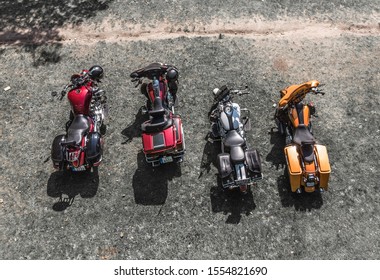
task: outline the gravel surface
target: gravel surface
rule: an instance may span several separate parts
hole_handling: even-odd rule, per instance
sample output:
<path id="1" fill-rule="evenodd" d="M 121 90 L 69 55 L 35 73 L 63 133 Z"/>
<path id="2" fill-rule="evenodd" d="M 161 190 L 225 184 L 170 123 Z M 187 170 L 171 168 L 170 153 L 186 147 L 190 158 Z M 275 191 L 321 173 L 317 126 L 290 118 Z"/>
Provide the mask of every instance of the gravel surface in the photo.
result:
<path id="1" fill-rule="evenodd" d="M 8 1 L 1 1 L 0 38 L 0 191 L 0 259 L 380 259 L 380 194 L 379 190 L 380 124 L 380 2 L 376 0 L 361 2 L 346 0 L 318 1 L 266 1 L 67 1 Z M 53 169 L 50 158 L 50 147 L 55 135 L 62 133 L 69 114 L 69 105 L 66 99 L 61 102 L 49 96 L 51 91 L 59 91 L 68 81 L 70 75 L 94 64 L 101 64 L 107 71 L 102 86 L 107 92 L 110 109 L 103 162 L 99 168 L 99 174 L 65 176 Z M 332 170 L 329 192 L 317 195 L 292 195 L 284 171 L 283 140 L 275 131 L 273 104 L 279 100 L 279 90 L 288 85 L 304 82 L 315 78 L 323 84 L 326 95 L 308 97 L 316 104 L 318 117 L 313 118 L 314 135 L 328 150 Z M 222 192 L 218 184 L 215 162 L 217 147 L 204 141 L 209 129 L 207 114 L 212 102 L 212 89 L 225 84 L 234 87 L 248 86 L 253 94 L 235 99 L 240 105 L 251 109 L 252 129 L 247 137 L 249 145 L 258 149 L 262 157 L 264 179 L 245 196 Z M 185 160 L 180 166 L 168 165 L 153 169 L 144 162 L 139 127 L 144 118 L 137 112 L 146 101 L 129 80 L 129 73 L 156 60 L 176 65 L 180 70 L 178 111 L 183 118 L 187 148 Z"/>

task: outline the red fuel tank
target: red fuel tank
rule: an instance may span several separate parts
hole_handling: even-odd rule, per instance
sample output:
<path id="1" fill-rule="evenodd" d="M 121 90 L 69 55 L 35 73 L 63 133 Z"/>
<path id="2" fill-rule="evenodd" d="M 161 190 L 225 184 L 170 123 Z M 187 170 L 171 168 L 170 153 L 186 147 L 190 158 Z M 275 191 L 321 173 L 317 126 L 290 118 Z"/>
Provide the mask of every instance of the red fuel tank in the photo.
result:
<path id="1" fill-rule="evenodd" d="M 89 108 L 92 97 L 92 94 L 90 90 L 84 85 L 69 91 L 68 96 L 69 101 L 71 105 L 74 115 L 81 114 L 85 115 L 89 115 Z"/>

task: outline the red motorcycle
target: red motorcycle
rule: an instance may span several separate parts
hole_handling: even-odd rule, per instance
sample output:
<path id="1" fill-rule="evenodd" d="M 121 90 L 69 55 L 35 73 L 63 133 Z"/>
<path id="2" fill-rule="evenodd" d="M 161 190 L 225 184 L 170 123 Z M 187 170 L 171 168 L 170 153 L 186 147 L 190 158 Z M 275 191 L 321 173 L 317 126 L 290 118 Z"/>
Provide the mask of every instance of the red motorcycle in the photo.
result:
<path id="1" fill-rule="evenodd" d="M 72 75 L 71 82 L 61 92 L 60 100 L 67 94 L 71 106 L 70 119 L 66 125 L 66 134 L 62 134 L 55 137 L 52 145 L 51 156 L 54 168 L 61 170 L 84 171 L 89 170 L 93 167 L 98 167 L 102 160 L 103 142 L 101 131 L 104 128 L 103 121 L 107 113 L 107 108 L 105 92 L 97 87 L 97 84 L 103 76 L 103 69 L 99 66 L 93 66 L 88 70 L 84 70 L 79 74 Z M 57 92 L 53 92 L 51 96 L 57 96 Z"/>
<path id="2" fill-rule="evenodd" d="M 176 83 L 178 76 L 178 70 L 173 66 L 160 63 L 153 63 L 148 66 L 135 71 L 131 74 L 132 82 L 137 82 L 136 87 L 141 84 L 141 91 L 147 98 L 147 104 L 142 111 L 149 114 L 149 120 L 145 122 L 141 125 L 142 133 L 143 150 L 147 162 L 155 166 L 171 162 L 182 162 L 185 151 L 185 143 L 181 117 L 174 112 L 174 106 L 177 101 L 176 95 L 177 87 Z M 149 83 L 142 83 L 143 78 L 150 79 Z"/>

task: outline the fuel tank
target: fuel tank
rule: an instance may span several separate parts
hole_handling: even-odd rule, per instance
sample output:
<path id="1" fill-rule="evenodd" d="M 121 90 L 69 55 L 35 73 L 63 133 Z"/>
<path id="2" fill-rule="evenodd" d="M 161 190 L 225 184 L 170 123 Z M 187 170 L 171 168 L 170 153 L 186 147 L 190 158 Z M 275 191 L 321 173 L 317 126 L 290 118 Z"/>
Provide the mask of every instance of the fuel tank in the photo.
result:
<path id="1" fill-rule="evenodd" d="M 166 100 L 166 86 L 164 82 L 162 81 L 158 81 L 157 79 L 156 83 L 160 83 L 159 84 L 155 86 L 158 86 L 159 90 L 159 96 L 161 99 L 162 100 Z M 149 98 L 152 104 L 153 104 L 155 97 L 155 95 L 153 83 L 149 83 L 147 87 L 147 90 Z"/>
<path id="2" fill-rule="evenodd" d="M 236 103 L 230 103 L 232 104 L 228 104 L 223 107 L 223 110 L 220 115 L 220 122 L 222 126 L 225 131 L 235 130 L 239 129 L 240 123 L 240 114 L 241 116 L 240 110 L 240 106 Z"/>
<path id="3" fill-rule="evenodd" d="M 89 115 L 89 106 L 92 98 L 92 94 L 90 90 L 84 85 L 77 88 L 71 90 L 68 94 L 68 98 L 72 108 L 74 115 L 82 114 L 85 115 Z"/>
<path id="4" fill-rule="evenodd" d="M 307 126 L 309 125 L 310 119 L 310 111 L 309 106 L 305 105 L 301 103 L 298 103 L 295 107 L 290 109 L 289 112 L 289 118 L 291 121 L 294 128 L 298 127 L 299 124 L 304 124 Z"/>

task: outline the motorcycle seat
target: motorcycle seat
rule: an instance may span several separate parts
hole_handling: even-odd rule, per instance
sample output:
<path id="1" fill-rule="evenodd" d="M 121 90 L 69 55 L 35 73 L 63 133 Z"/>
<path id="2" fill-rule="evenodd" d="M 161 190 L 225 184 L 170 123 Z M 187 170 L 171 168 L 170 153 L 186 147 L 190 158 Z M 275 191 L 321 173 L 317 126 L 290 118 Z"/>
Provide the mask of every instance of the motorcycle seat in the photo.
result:
<path id="1" fill-rule="evenodd" d="M 241 146 L 232 146 L 230 150 L 231 161 L 232 160 L 234 162 L 240 162 L 244 161 L 245 157 L 245 155 L 244 151 Z"/>
<path id="2" fill-rule="evenodd" d="M 169 118 L 165 115 L 161 116 L 163 117 L 156 117 L 151 120 L 144 122 L 141 126 L 142 131 L 148 133 L 152 133 L 162 131 L 173 125 L 173 122 L 171 118 Z"/>
<path id="3" fill-rule="evenodd" d="M 80 145 L 81 139 L 82 141 L 82 136 L 88 133 L 90 128 L 90 123 L 88 117 L 87 117 L 83 115 L 79 115 L 75 116 L 71 124 L 68 129 L 67 135 L 65 141 L 62 142 L 61 145 Z"/>
<path id="4" fill-rule="evenodd" d="M 314 146 L 311 144 L 301 145 L 301 153 L 303 158 L 305 162 L 313 162 L 314 160 Z"/>
<path id="5" fill-rule="evenodd" d="M 304 145 L 311 144 L 315 144 L 315 139 L 313 135 L 310 132 L 307 126 L 303 124 L 299 124 L 295 131 L 293 139 L 293 142 L 298 145 Z"/>
<path id="6" fill-rule="evenodd" d="M 236 130 L 232 130 L 228 132 L 224 141 L 224 145 L 227 147 L 240 147 L 244 145 L 245 141 L 241 136 Z"/>

